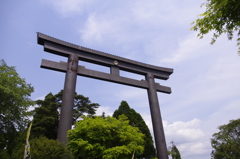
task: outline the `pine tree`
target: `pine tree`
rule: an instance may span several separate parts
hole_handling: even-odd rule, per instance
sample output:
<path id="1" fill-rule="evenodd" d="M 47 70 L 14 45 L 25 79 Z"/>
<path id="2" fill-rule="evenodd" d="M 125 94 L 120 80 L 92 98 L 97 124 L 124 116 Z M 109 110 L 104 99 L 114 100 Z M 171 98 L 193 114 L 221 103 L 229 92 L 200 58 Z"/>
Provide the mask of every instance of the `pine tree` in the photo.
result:
<path id="1" fill-rule="evenodd" d="M 97 103 L 92 103 L 90 99 L 89 98 L 82 95 L 78 94 L 75 92 L 74 102 L 73 111 L 73 115 L 72 124 L 73 126 L 82 115 L 87 115 L 94 116 L 92 115 L 96 114 L 96 110 L 100 105 Z M 62 98 L 63 94 L 63 90 L 62 90 L 57 94 L 55 95 L 56 99 L 56 101 L 58 104 L 59 108 L 61 108 Z"/>
<path id="2" fill-rule="evenodd" d="M 54 95 L 50 93 L 46 95 L 44 100 L 40 100 L 36 101 L 36 103 L 39 107 L 35 108 L 34 112 L 32 129 L 31 132 L 31 138 L 36 138 L 41 136 L 45 136 L 49 139 L 56 139 L 57 137 L 57 132 L 59 120 L 60 116 L 59 111 L 61 109 L 63 90 L 61 90 L 58 94 Z M 85 114 L 92 116 L 95 114 L 96 110 L 99 106 L 99 104 L 97 103 L 92 103 L 89 99 L 88 97 L 84 97 L 83 95 L 78 95 L 76 92 L 75 94 L 73 110 L 72 122 L 74 125 L 79 118 L 79 117 Z"/>
<path id="3" fill-rule="evenodd" d="M 49 93 L 45 98 L 44 100 L 40 100 L 36 101 L 37 105 L 41 106 L 36 108 L 35 109 L 35 114 L 33 117 L 33 123 L 31 133 L 31 137 L 34 138 L 42 136 L 48 137 L 46 138 L 51 139 L 56 139 L 57 137 L 57 131 L 59 119 L 58 106 L 58 105 L 56 102 L 56 97 L 51 93 Z"/>
<path id="4" fill-rule="evenodd" d="M 153 145 L 153 142 L 152 137 L 150 133 L 149 129 L 146 124 L 141 115 L 138 113 L 133 109 L 131 109 L 126 101 L 122 101 L 121 104 L 118 109 L 114 111 L 113 117 L 114 117 L 118 119 L 119 116 L 123 114 L 128 117 L 129 123 L 131 126 L 138 127 L 141 133 L 142 133 L 145 135 L 144 140 L 145 140 L 145 144 L 144 146 L 145 148 L 143 154 L 137 157 L 140 158 L 144 158 L 148 159 L 154 157 L 156 157 L 156 151 Z"/>

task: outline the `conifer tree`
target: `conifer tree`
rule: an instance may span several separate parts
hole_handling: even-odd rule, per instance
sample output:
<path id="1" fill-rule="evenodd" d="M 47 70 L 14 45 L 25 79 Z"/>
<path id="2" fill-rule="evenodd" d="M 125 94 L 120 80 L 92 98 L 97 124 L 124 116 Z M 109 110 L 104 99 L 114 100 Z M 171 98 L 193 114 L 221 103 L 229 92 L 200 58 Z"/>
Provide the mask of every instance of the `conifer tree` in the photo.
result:
<path id="1" fill-rule="evenodd" d="M 145 144 L 144 146 L 145 148 L 143 154 L 137 157 L 139 158 L 144 158 L 148 159 L 151 158 L 156 157 L 156 151 L 153 145 L 153 142 L 152 137 L 150 133 L 149 129 L 142 117 L 142 116 L 133 109 L 131 109 L 126 101 L 122 101 L 121 104 L 118 109 L 114 111 L 113 117 L 117 118 L 117 120 L 119 116 L 123 114 L 128 117 L 129 122 L 130 120 L 129 124 L 134 127 L 138 127 L 141 133 L 142 133 L 145 135 L 144 140 L 145 140 Z"/>
<path id="2" fill-rule="evenodd" d="M 31 138 L 36 138 L 42 136 L 44 136 L 48 138 L 49 139 L 56 139 L 57 137 L 57 131 L 59 119 L 58 106 L 58 105 L 56 102 L 56 97 L 51 93 L 49 93 L 45 98 L 44 100 L 40 100 L 36 101 L 37 105 L 41 106 L 36 108 L 35 109 L 35 114 L 33 119 L 33 123 L 31 133 Z"/>
<path id="3" fill-rule="evenodd" d="M 35 108 L 34 113 L 33 120 L 33 124 L 31 134 L 31 138 L 35 138 L 37 137 L 44 136 L 48 138 L 49 139 L 56 139 L 57 137 L 57 132 L 60 115 L 59 113 L 61 108 L 63 91 L 62 89 L 58 94 L 54 95 L 50 93 L 46 95 L 44 100 L 40 100 L 36 101 L 36 103 L 39 107 Z M 74 103 L 73 110 L 72 122 L 74 125 L 79 118 L 79 117 L 85 114 L 92 116 L 96 113 L 96 108 L 98 108 L 100 104 L 96 103 L 92 103 L 89 99 L 89 98 L 79 94 L 75 93 Z"/>

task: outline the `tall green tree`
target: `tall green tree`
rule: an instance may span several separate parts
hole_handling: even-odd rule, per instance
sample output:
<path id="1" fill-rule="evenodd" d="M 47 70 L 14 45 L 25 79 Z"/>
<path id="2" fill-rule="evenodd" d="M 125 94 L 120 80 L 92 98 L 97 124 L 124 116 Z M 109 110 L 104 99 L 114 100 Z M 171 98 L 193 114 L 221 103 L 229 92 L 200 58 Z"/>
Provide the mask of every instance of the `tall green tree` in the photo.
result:
<path id="1" fill-rule="evenodd" d="M 212 44 L 215 42 L 218 37 L 225 33 L 226 33 L 229 40 L 233 38 L 234 33 L 237 33 L 238 38 L 237 39 L 237 46 L 240 46 L 240 2 L 239 0 L 206 0 L 208 1 L 204 4 L 202 4 L 206 7 L 206 11 L 202 14 L 199 16 L 203 17 L 198 19 L 194 22 L 193 21 L 194 26 L 190 29 L 197 31 L 199 31 L 198 37 L 203 38 L 204 35 L 209 33 L 209 32 L 213 31 L 213 37 L 211 43 Z M 240 53 L 240 47 L 238 52 Z"/>
<path id="2" fill-rule="evenodd" d="M 153 142 L 151 134 L 148 127 L 140 114 L 138 113 L 133 109 L 131 109 L 126 101 L 122 101 L 118 109 L 114 111 L 113 117 L 117 118 L 118 119 L 120 115 L 124 114 L 124 115 L 128 117 L 129 121 L 129 123 L 131 126 L 139 128 L 140 132 L 144 134 L 145 135 L 144 139 L 145 143 L 144 146 L 145 148 L 143 154 L 137 157 L 140 158 L 144 158 L 148 159 L 154 157 L 156 157 L 156 151 L 153 145 Z"/>
<path id="3" fill-rule="evenodd" d="M 139 132 L 138 128 L 130 126 L 126 116 L 122 115 L 118 119 L 108 116 L 104 118 L 96 116 L 97 117 L 83 117 L 83 120 L 78 121 L 75 125 L 76 127 L 73 129 L 68 131 L 68 147 L 76 158 L 89 159 L 87 158 L 98 159 L 120 159 L 131 158 L 134 152 L 136 157 L 143 152 L 144 148 L 144 139 L 143 141 L 144 134 Z"/>
<path id="4" fill-rule="evenodd" d="M 96 110 L 100 105 L 97 103 L 92 103 L 90 99 L 89 98 L 82 95 L 78 94 L 75 92 L 74 102 L 73 111 L 73 118 L 72 120 L 74 125 L 78 119 L 83 115 L 88 115 L 92 116 L 96 114 Z M 57 104 L 58 102 L 59 108 L 61 107 L 63 92 L 63 90 L 62 90 L 57 94 L 55 95 L 56 99 Z"/>
<path id="5" fill-rule="evenodd" d="M 237 120 L 230 120 L 230 122 L 226 125 L 219 126 L 218 129 L 221 130 L 217 133 L 213 134 L 211 141 L 211 143 L 213 150 L 211 154 L 212 158 L 215 159 L 225 159 L 223 158 L 230 159 L 239 159 L 240 157 L 240 119 L 235 119 Z"/>
<path id="6" fill-rule="evenodd" d="M 56 98 L 52 93 L 48 93 L 50 94 L 46 95 L 44 100 L 40 100 L 36 101 L 36 104 L 40 107 L 35 108 L 34 112 L 32 129 L 31 132 L 31 138 L 35 138 L 43 136 L 47 137 L 49 139 L 56 139 L 57 137 L 57 133 L 59 118 L 58 107 L 58 103 L 56 103 Z"/>
<path id="7" fill-rule="evenodd" d="M 31 94 L 34 90 L 31 84 L 26 83 L 25 79 L 21 78 L 17 72 L 16 73 L 15 67 L 8 66 L 4 60 L 0 60 L 0 153 L 5 150 L 7 154 L 12 154 L 15 144 L 15 140 L 18 135 L 18 131 L 23 130 L 26 126 L 28 122 L 28 118 L 29 114 L 28 109 L 31 106 L 35 104 L 30 98 Z"/>
<path id="8" fill-rule="evenodd" d="M 60 92 L 54 95 L 50 93 L 46 95 L 44 100 L 39 100 L 35 103 L 39 106 L 34 110 L 33 123 L 31 135 L 31 138 L 35 138 L 37 137 L 44 136 L 50 139 L 55 139 L 57 138 L 57 134 L 58 124 L 60 116 L 59 112 L 61 108 L 63 91 L 62 89 Z M 75 93 L 74 103 L 73 110 L 73 115 L 72 120 L 74 125 L 79 118 L 79 117 L 85 114 L 88 115 L 92 116 L 96 113 L 96 109 L 99 107 L 99 103 L 92 103 L 89 98 L 79 94 Z"/>

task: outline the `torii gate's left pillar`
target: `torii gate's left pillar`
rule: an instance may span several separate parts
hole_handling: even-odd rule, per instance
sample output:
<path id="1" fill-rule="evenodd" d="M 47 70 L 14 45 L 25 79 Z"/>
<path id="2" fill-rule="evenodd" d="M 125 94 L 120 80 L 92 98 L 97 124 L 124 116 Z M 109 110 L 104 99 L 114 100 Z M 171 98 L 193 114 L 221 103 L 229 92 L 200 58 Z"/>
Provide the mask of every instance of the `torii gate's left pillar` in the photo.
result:
<path id="1" fill-rule="evenodd" d="M 67 133 L 67 131 L 71 129 L 72 123 L 72 119 L 74 100 L 76 86 L 77 76 L 78 60 L 78 56 L 75 54 L 70 54 L 68 58 L 68 63 L 67 70 L 65 78 L 64 90 L 63 93 L 61 109 L 60 115 L 60 119 L 58 127 L 58 131 L 57 138 L 61 143 L 67 143 L 67 137 L 66 139 Z"/>

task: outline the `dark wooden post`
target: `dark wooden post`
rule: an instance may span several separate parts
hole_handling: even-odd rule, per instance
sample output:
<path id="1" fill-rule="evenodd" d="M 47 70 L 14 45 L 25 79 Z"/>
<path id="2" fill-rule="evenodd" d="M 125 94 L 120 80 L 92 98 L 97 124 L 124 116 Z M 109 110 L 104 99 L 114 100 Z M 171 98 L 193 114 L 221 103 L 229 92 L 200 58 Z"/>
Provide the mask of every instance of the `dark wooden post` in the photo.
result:
<path id="1" fill-rule="evenodd" d="M 71 129 L 72 124 L 72 120 L 73 110 L 74 100 L 76 84 L 77 76 L 78 60 L 78 56 L 75 54 L 70 54 L 68 58 L 68 63 L 67 70 L 65 78 L 64 90 L 63 93 L 61 109 L 60 115 L 60 119 L 58 128 L 58 132 L 57 139 L 61 142 L 66 144 L 67 142 L 67 131 Z"/>
<path id="2" fill-rule="evenodd" d="M 160 110 L 157 93 L 155 85 L 156 85 L 154 79 L 154 75 L 150 73 L 148 73 L 147 76 L 147 81 L 149 82 L 148 95 L 149 100 L 150 108 L 151 115 L 153 128 L 155 141 L 156 146 L 157 154 L 158 159 L 168 159 L 168 155 L 165 138 L 164 132 L 161 115 Z"/>

